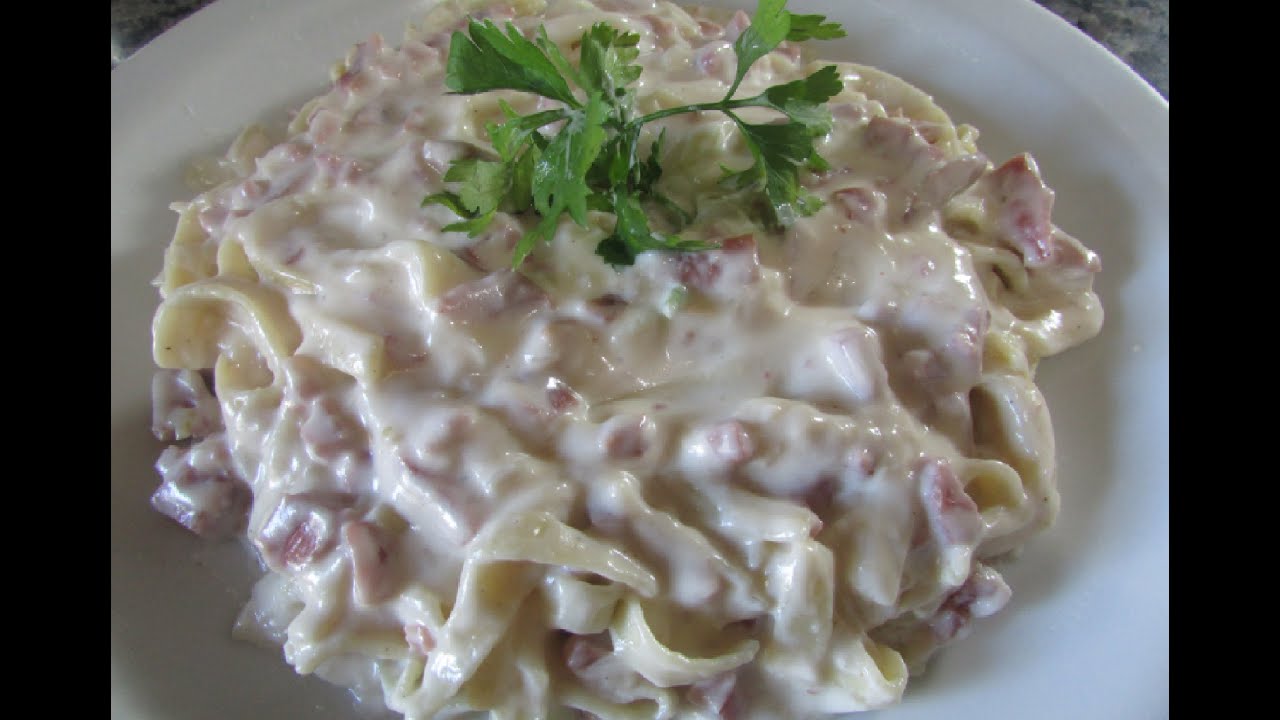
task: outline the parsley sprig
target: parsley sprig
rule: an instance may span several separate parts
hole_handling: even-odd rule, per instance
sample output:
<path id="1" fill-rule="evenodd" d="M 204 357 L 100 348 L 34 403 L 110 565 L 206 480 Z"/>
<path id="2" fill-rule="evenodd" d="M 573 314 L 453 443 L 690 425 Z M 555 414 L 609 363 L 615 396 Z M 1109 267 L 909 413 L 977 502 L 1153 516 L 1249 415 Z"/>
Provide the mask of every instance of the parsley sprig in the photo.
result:
<path id="1" fill-rule="evenodd" d="M 803 168 L 826 169 L 814 142 L 831 130 L 832 118 L 824 103 L 843 88 L 836 66 L 826 66 L 805 78 L 769 88 L 755 97 L 733 97 L 753 64 L 784 42 L 844 37 L 844 29 L 820 15 L 797 15 L 785 10 L 786 0 L 760 0 L 753 20 L 732 45 L 737 59 L 736 75 L 726 95 L 718 101 L 675 107 L 636 117 L 634 84 L 640 78 L 638 36 L 598 22 L 582 35 L 577 68 L 550 40 L 541 25 L 531 40 L 510 22 L 502 29 L 489 20 L 469 19 L 467 30 L 452 33 L 445 84 L 453 93 L 469 95 L 496 90 L 526 91 L 558 102 L 561 107 L 521 116 L 504 102 L 499 102 L 506 121 L 486 125 L 496 159 L 466 158 L 453 163 L 443 178 L 457 189 L 428 195 L 422 205 L 442 204 L 461 218 L 443 229 L 477 235 L 487 227 L 497 212 L 535 212 L 542 219 L 516 243 L 511 264 L 517 268 L 539 243 L 550 240 L 564 214 L 585 228 L 589 209 L 612 213 L 616 219 L 612 233 L 599 242 L 595 252 L 612 265 L 630 265 L 647 250 L 698 251 L 716 246 L 657 231 L 650 224 L 649 208 L 661 210 L 680 228 L 693 220 L 687 211 L 656 188 L 661 177 L 665 130 L 652 142 L 647 158 L 640 158 L 641 130 L 649 123 L 678 114 L 721 111 L 738 126 L 754 162 L 742 170 L 725 169 L 722 184 L 730 190 L 759 193 L 764 199 L 765 221 L 777 229 L 817 210 L 822 203 L 800 187 L 799 173 Z M 781 114 L 777 122 L 752 125 L 734 111 L 749 107 L 766 108 Z M 553 134 L 542 129 L 561 123 Z"/>

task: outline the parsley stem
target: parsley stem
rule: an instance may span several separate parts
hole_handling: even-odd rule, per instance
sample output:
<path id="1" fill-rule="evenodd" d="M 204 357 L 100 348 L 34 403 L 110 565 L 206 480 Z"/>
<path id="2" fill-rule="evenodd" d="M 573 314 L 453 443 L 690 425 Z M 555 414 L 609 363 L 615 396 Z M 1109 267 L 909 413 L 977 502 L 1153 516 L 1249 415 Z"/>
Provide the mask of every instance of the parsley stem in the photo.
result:
<path id="1" fill-rule="evenodd" d="M 635 119 L 629 124 L 636 125 L 642 125 L 657 120 L 680 114 L 704 111 L 717 111 L 727 112 L 732 109 L 757 104 L 748 99 L 737 99 L 739 100 L 721 101 L 688 105 L 664 109 Z"/>

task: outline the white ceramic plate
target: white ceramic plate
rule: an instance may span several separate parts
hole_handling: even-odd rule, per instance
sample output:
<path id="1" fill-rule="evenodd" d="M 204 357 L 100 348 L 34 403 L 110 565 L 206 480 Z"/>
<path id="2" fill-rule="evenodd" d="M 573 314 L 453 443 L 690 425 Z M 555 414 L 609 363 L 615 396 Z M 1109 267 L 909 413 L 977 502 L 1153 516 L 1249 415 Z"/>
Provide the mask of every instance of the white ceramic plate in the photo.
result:
<path id="1" fill-rule="evenodd" d="M 793 11 L 822 11 L 844 23 L 851 35 L 826 47 L 827 56 L 877 65 L 929 91 L 955 119 L 981 128 L 983 150 L 996 159 L 1029 149 L 1058 196 L 1054 221 L 1103 255 L 1104 269 L 1097 286 L 1107 311 L 1106 326 L 1096 341 L 1044 363 L 1039 375 L 1057 426 L 1063 503 L 1059 524 L 1036 541 L 1006 575 L 1015 592 L 1010 607 L 942 654 L 927 676 L 912 681 L 902 706 L 876 716 L 904 720 L 932 717 L 1000 719 L 1155 718 L 1168 717 L 1168 228 L 1169 198 L 1168 105 L 1121 62 L 1052 14 L 1027 0 L 862 0 L 792 1 Z M 237 545 L 206 545 L 149 509 L 147 499 L 157 481 L 151 466 L 161 447 L 149 436 L 150 320 L 158 299 L 150 285 L 176 221 L 167 204 L 190 197 L 181 180 L 184 165 L 198 153 L 221 152 L 245 123 L 278 118 L 324 88 L 329 65 L 374 30 L 398 42 L 403 22 L 429 3 L 419 0 L 221 0 L 181 23 L 112 72 L 111 379 L 112 712 L 120 720 L 223 720 L 227 718 L 356 718 L 346 695 L 313 678 L 297 677 L 277 654 L 230 641 L 228 631 L 249 587 L 256 566 Z M 722 0 L 722 4 L 747 7 L 755 2 Z"/>

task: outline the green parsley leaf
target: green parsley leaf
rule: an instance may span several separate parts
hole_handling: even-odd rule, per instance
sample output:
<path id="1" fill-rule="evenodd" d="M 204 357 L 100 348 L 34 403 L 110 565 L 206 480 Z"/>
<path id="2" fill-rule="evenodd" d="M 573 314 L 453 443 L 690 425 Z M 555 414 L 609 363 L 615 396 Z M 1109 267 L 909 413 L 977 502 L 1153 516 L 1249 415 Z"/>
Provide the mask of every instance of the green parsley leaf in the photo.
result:
<path id="1" fill-rule="evenodd" d="M 677 236 L 663 236 L 652 231 L 642 204 L 634 195 L 618 194 L 613 198 L 613 209 L 616 219 L 615 230 L 598 244 L 596 252 L 607 262 L 614 265 L 633 265 L 637 255 L 648 250 L 659 250 L 694 251 L 713 249 L 716 245 L 699 241 L 682 239 Z"/>
<path id="2" fill-rule="evenodd" d="M 614 136 L 609 143 L 608 154 L 602 167 L 605 187 L 626 186 L 635 163 L 635 147 L 638 140 L 638 128 L 637 131 L 622 133 Z"/>
<path id="3" fill-rule="evenodd" d="M 737 90 L 751 66 L 758 60 L 772 51 L 787 37 L 790 30 L 790 20 L 791 14 L 784 9 L 786 0 L 759 0 L 756 12 L 750 24 L 735 41 L 733 46 L 737 60 L 737 66 L 735 78 L 724 99 L 729 100 Z"/>
<path id="4" fill-rule="evenodd" d="M 462 204 L 471 211 L 481 213 L 498 206 L 509 185 L 510 179 L 510 171 L 504 163 L 468 158 L 455 163 L 449 168 L 444 177 L 444 181 L 461 183 L 459 194 Z"/>
<path id="5" fill-rule="evenodd" d="M 540 25 L 534 41 L 538 48 L 543 51 L 565 79 L 581 87 L 583 83 L 580 74 L 563 54 L 557 45 L 550 40 L 545 27 Z"/>
<path id="6" fill-rule="evenodd" d="M 535 206 L 543 216 L 567 211 L 576 223 L 586 226 L 586 200 L 591 191 L 584 179 L 604 144 L 606 133 L 602 125 L 608 108 L 599 94 L 591 94 L 584 110 L 571 113 L 567 123 L 549 144 L 534 167 L 533 182 Z"/>
<path id="7" fill-rule="evenodd" d="M 537 225 L 518 240 L 513 252 L 512 266 L 514 270 L 519 267 L 530 252 L 541 243 L 550 241 L 559 225 L 560 213 L 552 215 L 544 215 Z"/>
<path id="8" fill-rule="evenodd" d="M 513 166 L 512 183 L 508 198 L 513 212 L 524 212 L 534 208 L 533 189 L 533 179 L 534 169 L 543 152 L 537 145 L 532 145 L 523 152 Z"/>
<path id="9" fill-rule="evenodd" d="M 446 86 L 457 93 L 472 94 L 494 90 L 506 89 L 530 92 L 562 102 L 571 107 L 581 107 L 556 66 L 542 49 L 524 37 L 513 24 L 507 22 L 505 35 L 490 19 L 480 22 L 470 19 L 467 34 L 455 30 L 451 37 L 450 52 L 446 68 Z"/>
<path id="10" fill-rule="evenodd" d="M 535 142 L 541 147 L 545 147 L 547 141 L 537 131 L 546 125 L 566 119 L 569 115 L 569 111 L 562 109 L 549 110 L 526 116 L 519 116 L 506 101 L 500 101 L 499 105 L 508 121 L 501 124 L 489 123 L 486 128 L 495 149 L 505 162 L 511 162 L 529 142 Z"/>
<path id="11" fill-rule="evenodd" d="M 797 42 L 812 39 L 821 39 L 826 40 L 846 37 L 847 33 L 839 23 L 833 22 L 825 22 L 825 16 L 819 15 L 804 15 L 790 14 L 790 29 L 786 37 L 788 41 Z"/>
<path id="12" fill-rule="evenodd" d="M 786 40 L 842 37 L 843 29 L 819 15 L 795 15 L 785 10 L 785 0 L 759 0 L 756 15 L 734 44 L 738 66 L 732 87 L 722 100 L 664 109 L 638 118 L 631 117 L 641 67 L 637 65 L 639 36 L 598 22 L 582 34 L 576 69 L 541 26 L 530 41 L 510 22 L 503 32 L 491 21 L 469 21 L 466 33 L 454 33 L 447 64 L 446 85 L 455 92 L 469 94 L 501 89 L 529 92 L 560 102 L 565 106 L 522 116 L 500 100 L 505 121 L 486 125 L 498 161 L 472 158 L 456 161 L 443 178 L 457 187 L 425 197 L 422 205 L 443 204 L 462 219 L 444 228 L 479 234 L 499 211 L 538 213 L 540 221 L 517 241 L 512 260 L 516 268 L 541 243 L 552 239 L 564 214 L 585 227 L 588 210 L 613 214 L 614 230 L 598 244 L 597 253 L 613 265 L 630 265 L 640 253 L 652 250 L 685 252 L 709 249 L 715 245 L 653 230 L 645 208 L 666 212 L 677 232 L 694 221 L 689 212 L 659 190 L 666 130 L 652 141 L 646 160 L 639 159 L 642 126 L 659 119 L 689 112 L 721 111 L 735 121 L 753 157 L 750 168 L 726 171 L 721 184 L 738 192 L 755 191 L 764 197 L 743 199 L 754 206 L 762 202 L 766 223 L 781 228 L 822 205 L 799 185 L 800 169 L 827 167 L 816 151 L 816 139 L 829 132 L 833 121 L 825 103 L 843 88 L 837 67 L 827 66 L 803 79 L 771 87 L 754 98 L 732 98 L 753 64 Z M 765 107 L 783 116 L 775 123 L 747 124 L 732 112 L 741 107 Z M 553 135 L 542 130 L 553 123 L 564 123 Z"/>
<path id="13" fill-rule="evenodd" d="M 653 142 L 648 159 L 644 164 L 637 166 L 637 175 L 636 188 L 643 193 L 648 193 L 653 191 L 656 184 L 662 175 L 661 158 L 666 138 L 666 127 L 660 131 L 658 138 Z"/>
<path id="14" fill-rule="evenodd" d="M 682 308 L 687 304 L 689 295 L 687 287 L 681 284 L 672 288 L 663 304 L 661 311 L 668 318 L 672 317 Z"/>
<path id="15" fill-rule="evenodd" d="M 754 180 L 763 179 L 764 191 L 770 205 L 772 225 L 777 228 L 788 227 L 799 217 L 811 214 L 822 206 L 818 200 L 801 191 L 798 176 L 799 169 L 814 155 L 813 139 L 806 127 L 797 123 L 775 124 L 750 124 L 734 118 L 745 137 L 756 163 L 743 175 Z"/>
<path id="16" fill-rule="evenodd" d="M 533 205 L 544 220 L 537 227 L 518 242 L 513 264 L 516 268 L 539 242 L 550 239 L 560 216 L 566 212 L 581 226 L 586 226 L 587 201 L 592 192 L 586 181 L 587 174 L 601 151 L 607 136 L 603 124 L 608 108 L 599 93 L 591 93 L 584 109 L 571 111 L 567 122 L 533 164 L 531 182 Z"/>
<path id="17" fill-rule="evenodd" d="M 801 102 L 814 105 L 824 103 L 841 91 L 843 87 L 837 66 L 828 65 L 802 79 L 769 88 L 761 97 L 765 98 L 774 106 L 780 108 L 794 102 Z"/>
<path id="18" fill-rule="evenodd" d="M 420 206 L 424 208 L 433 204 L 439 204 L 444 206 L 460 217 L 470 217 L 472 213 L 462 205 L 460 197 L 455 193 L 445 191 L 429 195 L 424 198 Z"/>
<path id="19" fill-rule="evenodd" d="M 692 223 L 695 217 L 685 210 L 677 203 L 666 195 L 658 192 L 652 192 L 650 195 L 655 202 L 673 219 L 673 224 L 677 226 L 677 231 Z"/>
<path id="20" fill-rule="evenodd" d="M 825 104 L 829 99 L 840 92 L 843 86 L 836 66 L 826 66 L 803 79 L 771 87 L 759 96 L 738 101 L 745 105 L 768 107 L 784 114 L 793 122 L 804 125 L 815 138 L 831 131 L 832 117 Z"/>
<path id="21" fill-rule="evenodd" d="M 637 33 L 623 33 L 604 23 L 596 23 L 582 38 L 580 61 L 581 86 L 589 92 L 597 92 L 616 103 L 629 94 L 628 86 L 639 79 L 642 69 L 637 65 L 632 64 L 639 56 L 638 44 L 640 37 Z M 619 116 L 618 121 L 626 122 L 627 118 Z"/>
<path id="22" fill-rule="evenodd" d="M 474 235 L 482 231 L 492 220 L 496 212 L 509 193 L 512 179 L 512 169 L 505 163 L 480 160 L 472 158 L 456 161 L 444 175 L 444 181 L 460 183 L 459 193 L 440 193 L 424 199 L 423 204 L 436 203 L 443 204 L 464 219 L 445 226 L 443 230 L 453 232 L 465 232 Z"/>

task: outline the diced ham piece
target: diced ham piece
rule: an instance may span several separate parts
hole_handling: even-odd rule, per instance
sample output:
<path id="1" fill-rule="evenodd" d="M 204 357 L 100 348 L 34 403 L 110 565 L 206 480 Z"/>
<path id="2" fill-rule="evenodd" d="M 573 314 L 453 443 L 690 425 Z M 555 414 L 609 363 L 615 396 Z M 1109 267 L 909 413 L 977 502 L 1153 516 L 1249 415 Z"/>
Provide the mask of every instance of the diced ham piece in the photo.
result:
<path id="1" fill-rule="evenodd" d="M 976 504 L 965 492 L 959 479 L 945 460 L 930 458 L 920 462 L 915 469 L 922 505 L 932 534 L 940 546 L 959 545 L 971 545 L 979 539 L 982 524 Z"/>
<path id="2" fill-rule="evenodd" d="M 838 190 L 832 193 L 835 206 L 842 211 L 846 218 L 859 224 L 870 225 L 874 224 L 876 218 L 883 215 L 885 210 L 885 205 L 882 194 L 869 188 L 859 187 L 851 187 Z"/>
<path id="3" fill-rule="evenodd" d="M 155 466 L 163 480 L 150 499 L 154 508 L 200 536 L 213 539 L 228 538 L 242 529 L 252 500 L 252 494 L 232 465 L 224 434 L 219 433 L 186 448 L 171 446 L 163 451 Z"/>
<path id="4" fill-rule="evenodd" d="M 757 245 L 752 235 L 740 235 L 722 240 L 719 249 L 692 253 L 681 253 L 674 255 L 676 277 L 682 284 L 700 291 L 709 296 L 721 299 L 730 299 L 738 295 L 742 287 L 756 283 L 760 277 L 760 264 Z"/>
<path id="5" fill-rule="evenodd" d="M 346 65 L 346 70 L 339 78 L 337 82 L 338 87 L 349 90 L 358 89 L 356 81 L 364 69 L 369 66 L 372 60 L 376 59 L 383 49 L 383 42 L 381 36 L 374 34 L 369 40 L 357 44 L 353 51 L 349 60 Z"/>
<path id="6" fill-rule="evenodd" d="M 287 568 L 299 568 L 323 557 L 334 548 L 343 521 L 352 514 L 352 510 L 358 499 L 355 494 L 317 491 L 286 495 L 265 524 L 255 541 L 264 560 L 271 569 L 281 571 Z"/>
<path id="7" fill-rule="evenodd" d="M 832 508 L 837 492 L 837 479 L 829 475 L 815 477 L 811 485 L 803 488 L 802 502 L 815 514 L 820 517 L 827 515 Z"/>
<path id="8" fill-rule="evenodd" d="M 1053 239 L 1056 257 L 1064 268 L 1083 270 L 1090 274 L 1101 272 L 1101 260 L 1095 253 L 1082 245 L 1077 239 L 1059 231 L 1054 233 Z"/>
<path id="9" fill-rule="evenodd" d="M 222 228 L 230 216 L 230 211 L 226 203 L 230 200 L 224 196 L 220 198 L 218 203 L 201 209 L 196 213 L 197 220 L 202 230 L 208 235 L 214 235 L 222 232 Z"/>
<path id="10" fill-rule="evenodd" d="M 401 48 L 403 55 L 409 60 L 410 70 L 421 71 L 438 59 L 440 55 L 439 49 L 432 47 L 421 41 L 411 40 L 405 42 Z"/>
<path id="11" fill-rule="evenodd" d="M 547 296 L 538 286 L 522 276 L 509 270 L 500 270 L 482 278 L 456 286 L 442 295 L 438 302 L 438 311 L 449 318 L 465 323 L 494 318 L 508 311 L 527 309 L 548 301 Z"/>
<path id="12" fill-rule="evenodd" d="M 744 10 L 737 10 L 724 28 L 725 38 L 730 43 L 735 42 L 742 33 L 751 23 L 751 18 Z"/>
<path id="13" fill-rule="evenodd" d="M 731 81 L 734 70 L 732 46 L 726 41 L 711 41 L 695 51 L 693 55 L 692 64 L 699 76 L 716 79 L 726 83 Z"/>
<path id="14" fill-rule="evenodd" d="M 994 205 L 999 239 L 1020 255 L 1027 267 L 1043 267 L 1053 260 L 1051 214 L 1055 195 L 1044 183 L 1035 162 L 1029 154 L 1024 153 L 1007 161 L 985 179 Z"/>
<path id="15" fill-rule="evenodd" d="M 740 421 L 730 420 L 712 426 L 706 433 L 707 444 L 714 456 L 724 462 L 731 465 L 737 465 L 747 461 L 755 455 L 755 445 L 751 435 L 745 426 Z"/>
<path id="16" fill-rule="evenodd" d="M 734 705 L 734 692 L 736 688 L 737 672 L 731 671 L 691 684 L 685 694 L 686 700 L 692 705 L 699 708 L 709 710 L 717 717 L 729 720 L 736 715 Z"/>
<path id="17" fill-rule="evenodd" d="M 509 2 L 503 3 L 496 3 L 486 8 L 477 14 L 476 17 L 496 20 L 510 20 L 516 17 L 516 12 L 513 4 Z"/>
<path id="18" fill-rule="evenodd" d="M 629 304 L 624 297 L 614 294 L 606 294 L 588 301 L 586 310 L 590 317 L 602 323 L 610 323 L 617 319 Z"/>
<path id="19" fill-rule="evenodd" d="M 880 157 L 896 161 L 902 168 L 916 170 L 923 168 L 930 170 L 942 162 L 944 156 L 939 149 L 929 144 L 912 125 L 906 122 L 877 116 L 868 121 L 863 134 L 863 143 L 868 150 Z"/>
<path id="20" fill-rule="evenodd" d="M 575 674 L 580 674 L 602 658 L 612 652 L 612 647 L 607 637 L 600 635 L 587 636 L 579 635 L 570 635 L 566 640 L 563 646 L 563 654 L 566 667 Z"/>
<path id="21" fill-rule="evenodd" d="M 938 611 L 929 622 L 929 628 L 940 643 L 949 642 L 965 634 L 974 618 L 989 617 L 1003 608 L 1011 597 L 1011 590 L 1000 575 L 990 567 L 977 564 L 967 580 L 947 597 Z"/>
<path id="22" fill-rule="evenodd" d="M 1098 255 L 1084 246 L 1073 237 L 1055 228 L 1051 240 L 1053 259 L 1052 264 L 1041 272 L 1048 272 L 1056 286 L 1070 290 L 1085 290 L 1091 288 L 1094 275 L 1101 271 L 1101 261 Z"/>
<path id="23" fill-rule="evenodd" d="M 708 289 L 714 287 L 722 272 L 721 265 L 709 250 L 707 253 L 687 254 L 682 256 L 679 261 L 678 275 L 681 282 L 690 286 L 701 289 Z"/>
<path id="24" fill-rule="evenodd" d="M 554 393 L 545 390 L 543 397 L 539 397 L 536 388 L 521 388 L 511 397 L 501 401 L 497 408 L 502 414 L 509 428 L 526 442 L 535 445 L 542 445 L 550 441 L 550 425 L 553 415 L 550 403 Z"/>
<path id="25" fill-rule="evenodd" d="M 947 126 L 942 124 L 926 121 L 912 121 L 911 124 L 929 144 L 936 144 L 942 139 L 943 131 Z"/>
<path id="26" fill-rule="evenodd" d="M 397 588 L 394 583 L 395 578 L 390 571 L 391 556 L 393 551 L 393 541 L 382 528 L 367 521 L 346 522 L 342 528 L 342 538 L 350 548 L 354 574 L 357 600 L 363 604 L 370 605 L 379 603 L 393 596 Z"/>
<path id="27" fill-rule="evenodd" d="M 564 413 L 581 403 L 581 397 L 566 384 L 555 378 L 550 378 L 547 385 L 547 401 L 550 408 L 557 413 Z"/>
<path id="28" fill-rule="evenodd" d="M 436 644 L 433 636 L 428 628 L 417 623 L 404 626 L 404 633 L 406 641 L 409 646 L 410 650 L 419 656 L 425 657 L 434 649 Z"/>
<path id="29" fill-rule="evenodd" d="M 634 418 L 623 418 L 607 424 L 603 433 L 602 444 L 608 458 L 615 460 L 635 459 L 643 456 L 651 445 L 648 431 L 652 427 L 643 416 Z"/>
<path id="30" fill-rule="evenodd" d="M 756 456 L 757 450 L 755 438 L 745 424 L 738 420 L 729 419 L 712 424 L 693 427 L 683 438 L 680 463 L 683 472 L 694 475 L 723 474 L 731 471 Z"/>
<path id="31" fill-rule="evenodd" d="M 255 207 L 260 206 L 269 189 L 269 184 L 263 180 L 251 178 L 240 183 L 236 188 L 233 206 L 238 207 Z"/>
<path id="32" fill-rule="evenodd" d="M 182 369 L 163 369 L 154 373 L 152 381 L 152 432 L 160 441 L 173 442 L 190 438 L 202 438 L 223 428 L 219 403 L 209 390 L 202 375 L 194 370 Z"/>
<path id="33" fill-rule="evenodd" d="M 309 124 L 308 131 L 313 141 L 317 144 L 324 144 L 335 138 L 342 128 L 344 118 L 336 112 L 326 109 L 320 109 L 312 115 Z"/>
<path id="34" fill-rule="evenodd" d="M 955 328 L 939 347 L 913 349 L 903 353 L 901 365 L 911 376 L 914 382 L 934 396 L 969 390 L 980 379 L 982 362 L 982 346 L 989 322 L 988 313 L 973 312 L 966 314 L 965 322 Z"/>
<path id="35" fill-rule="evenodd" d="M 664 49 L 669 48 L 674 45 L 678 37 L 678 32 L 674 23 L 666 18 L 656 15 L 648 15 L 644 18 L 650 26 L 652 30 L 655 45 L 659 48 Z"/>
<path id="36" fill-rule="evenodd" d="M 873 447 L 855 446 L 849 450 L 845 457 L 846 466 L 860 481 L 871 477 L 878 468 L 880 461 L 879 453 Z"/>
<path id="37" fill-rule="evenodd" d="M 703 41 L 717 39 L 721 38 L 725 32 L 725 28 L 716 23 L 705 20 L 698 20 L 698 26 L 699 36 Z"/>
<path id="38" fill-rule="evenodd" d="M 756 253 L 756 246 L 754 236 L 747 234 L 727 238 L 721 242 L 720 248 L 727 253 Z"/>
<path id="39" fill-rule="evenodd" d="M 307 247 L 295 241 L 293 249 L 288 251 L 288 254 L 284 256 L 283 265 L 290 266 L 297 264 L 302 259 L 305 254 Z"/>
<path id="40" fill-rule="evenodd" d="M 980 178 L 988 166 L 988 159 L 982 154 L 964 155 L 948 161 L 927 174 L 912 199 L 906 218 L 909 222 L 941 209 L 953 198 L 974 185 Z"/>

